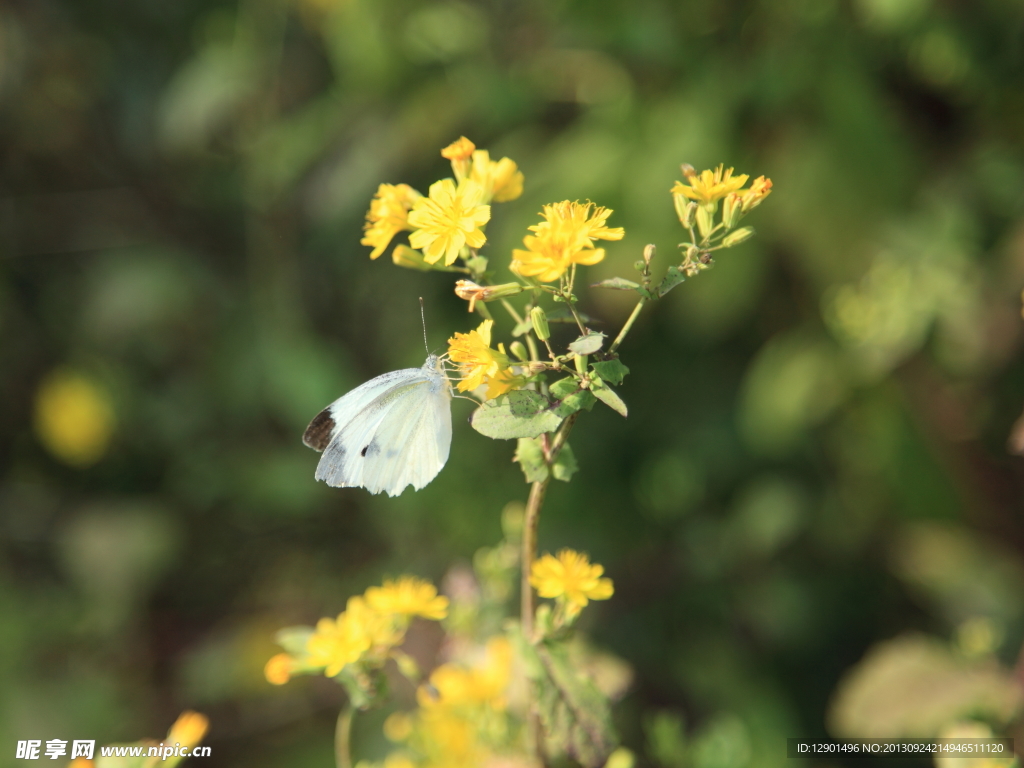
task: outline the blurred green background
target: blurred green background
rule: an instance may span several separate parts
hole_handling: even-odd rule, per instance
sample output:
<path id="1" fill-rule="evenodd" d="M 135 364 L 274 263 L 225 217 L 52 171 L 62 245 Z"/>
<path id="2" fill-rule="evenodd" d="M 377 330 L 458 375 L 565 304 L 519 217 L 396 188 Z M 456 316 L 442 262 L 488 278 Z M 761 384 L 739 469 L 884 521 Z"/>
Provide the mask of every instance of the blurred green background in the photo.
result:
<path id="1" fill-rule="evenodd" d="M 526 492 L 509 444 L 489 441 L 467 427 L 470 404 L 455 400 L 452 458 L 430 487 L 394 500 L 314 483 L 315 456 L 299 440 L 309 418 L 349 388 L 386 370 L 423 364 L 418 296 L 424 296 L 431 346 L 476 326 L 445 275 L 404 272 L 359 244 L 364 211 L 379 182 L 406 182 L 421 190 L 451 172 L 438 150 L 462 134 L 525 171 L 525 195 L 495 208 L 485 253 L 503 266 L 544 202 L 586 198 L 616 210 L 609 223 L 627 230 L 588 277 L 630 276 L 645 243 L 656 243 L 662 270 L 683 238 L 668 193 L 682 162 L 772 177 L 775 192 L 748 220 L 760 233 L 644 315 L 625 344 L 627 421 L 601 406 L 580 420 L 571 439 L 581 470 L 572 483 L 551 488 L 540 531 L 541 551 L 572 545 L 606 566 L 617 593 L 585 617 L 593 642 L 632 664 L 635 683 L 617 709 L 620 730 L 642 765 L 707 768 L 783 765 L 785 736 L 919 734 L 972 713 L 1003 729 L 1021 703 L 1011 672 L 1024 638 L 1024 475 L 1013 426 L 1024 405 L 1021 298 L 1024 281 L 1024 6 L 1017 0 L 707 0 L 416 2 L 409 0 L 21 0 L 0 7 L 0 766 L 13 763 L 15 739 L 94 738 L 104 743 L 161 735 L 185 707 L 211 716 L 209 766 L 330 766 L 338 691 L 323 678 L 270 687 L 261 676 L 276 628 L 339 612 L 347 598 L 387 574 L 414 573 L 434 579 L 501 537 L 500 509 Z M 632 306 L 625 293 L 591 291 L 581 307 L 614 333 Z M 356 752 L 373 759 L 385 751 L 377 713 L 357 722 Z"/>

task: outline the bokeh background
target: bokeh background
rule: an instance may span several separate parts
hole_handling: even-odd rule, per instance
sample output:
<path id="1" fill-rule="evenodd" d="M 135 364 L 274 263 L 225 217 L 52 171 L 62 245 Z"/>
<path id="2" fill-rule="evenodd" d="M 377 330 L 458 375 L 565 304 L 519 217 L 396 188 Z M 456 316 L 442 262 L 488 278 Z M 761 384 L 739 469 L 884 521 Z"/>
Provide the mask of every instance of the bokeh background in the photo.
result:
<path id="1" fill-rule="evenodd" d="M 616 709 L 620 731 L 642 765 L 707 768 L 783 765 L 785 736 L 927 734 L 971 714 L 1010 734 L 1024 679 L 1016 661 L 1024 636 L 1024 440 L 1021 294 L 1024 283 L 1024 6 L 1015 0 L 543 0 L 467 2 L 395 0 L 14 0 L 0 9 L 0 765 L 12 764 L 16 738 L 96 738 L 101 744 L 161 735 L 183 708 L 211 716 L 209 766 L 330 766 L 338 691 L 322 678 L 272 688 L 261 676 L 275 629 L 339 612 L 347 598 L 387 574 L 414 573 L 437 580 L 501 537 L 500 510 L 526 493 L 509 444 L 486 440 L 466 425 L 470 404 L 454 401 L 455 436 L 449 465 L 427 489 L 391 500 L 314 483 L 316 456 L 299 441 L 308 419 L 348 388 L 384 371 L 423 363 L 418 296 L 424 297 L 431 346 L 477 325 L 445 275 L 405 272 L 359 245 L 363 215 L 378 182 L 408 182 L 422 191 L 450 171 L 438 150 L 462 134 L 525 171 L 525 195 L 495 208 L 485 253 L 502 269 L 542 204 L 570 197 L 609 206 L 627 233 L 589 277 L 630 276 L 645 243 L 655 243 L 664 269 L 682 236 L 668 192 L 682 162 L 772 177 L 775 192 L 748 220 L 759 233 L 643 316 L 625 345 L 627 420 L 600 406 L 578 422 L 572 441 L 581 469 L 572 484 L 552 488 L 540 530 L 541 550 L 575 546 L 605 565 L 618 591 L 586 616 L 592 642 L 631 664 L 634 684 Z M 590 291 L 581 306 L 613 333 L 632 306 L 625 293 Z M 356 752 L 378 759 L 385 751 L 378 713 L 357 722 Z"/>

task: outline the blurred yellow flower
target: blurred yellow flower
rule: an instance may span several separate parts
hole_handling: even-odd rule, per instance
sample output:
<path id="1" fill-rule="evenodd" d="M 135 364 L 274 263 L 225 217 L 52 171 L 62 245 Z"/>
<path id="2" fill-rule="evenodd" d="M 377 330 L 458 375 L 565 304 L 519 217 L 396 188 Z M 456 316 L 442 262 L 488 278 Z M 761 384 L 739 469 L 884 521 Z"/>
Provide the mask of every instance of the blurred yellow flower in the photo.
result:
<path id="1" fill-rule="evenodd" d="M 524 177 L 514 161 L 506 157 L 498 161 L 491 161 L 487 150 L 476 150 L 472 155 L 472 163 L 469 177 L 483 189 L 483 201 L 504 202 L 514 200 L 522 194 L 524 181 Z"/>
<path id="2" fill-rule="evenodd" d="M 289 654 L 285 653 L 279 653 L 269 659 L 264 668 L 264 675 L 266 680 L 273 685 L 282 685 L 288 682 L 291 678 L 292 664 L 292 660 Z"/>
<path id="3" fill-rule="evenodd" d="M 473 142 L 463 136 L 456 141 L 441 150 L 441 155 L 450 161 L 456 181 L 461 182 L 469 176 L 472 156 L 476 148 Z"/>
<path id="4" fill-rule="evenodd" d="M 308 656 L 308 664 L 312 667 L 323 667 L 325 676 L 334 677 L 348 664 L 356 662 L 371 647 L 371 640 L 358 622 L 351 621 L 344 611 L 337 619 L 323 618 L 317 623 L 316 630 L 307 642 L 306 649 Z"/>
<path id="5" fill-rule="evenodd" d="M 344 614 L 345 620 L 349 625 L 353 633 L 362 633 L 368 641 L 370 647 L 388 648 L 400 644 L 404 638 L 404 626 L 399 626 L 392 614 L 400 613 L 396 611 L 387 612 L 378 610 L 370 606 L 366 597 L 355 596 L 348 599 Z M 370 588 L 369 592 L 378 588 Z"/>
<path id="6" fill-rule="evenodd" d="M 490 348 L 493 321 L 485 319 L 477 329 L 466 334 L 457 332 L 449 341 L 449 358 L 458 365 L 462 378 L 457 385 L 458 390 L 463 392 L 475 389 L 483 384 L 487 385 L 486 399 L 490 400 L 524 384 L 525 378 L 514 374 L 510 366 L 503 344 L 499 344 L 497 350 Z"/>
<path id="7" fill-rule="evenodd" d="M 606 251 L 594 247 L 594 240 L 620 240 L 624 235 L 623 228 L 610 228 L 605 225 L 612 211 L 589 202 L 585 203 L 567 201 L 543 206 L 542 215 L 545 220 L 528 228 L 536 234 L 524 237 L 525 250 L 514 249 L 511 270 L 525 277 L 534 277 L 541 282 L 550 282 L 559 278 L 572 264 L 593 265 L 603 260 Z"/>
<path id="8" fill-rule="evenodd" d="M 95 764 L 93 760 L 82 757 L 77 757 L 69 764 L 68 768 L 94 768 Z"/>
<path id="9" fill-rule="evenodd" d="M 204 715 L 194 711 L 185 711 L 179 717 L 168 732 L 167 743 L 172 744 L 179 742 L 183 745 L 194 746 L 201 742 L 209 727 L 209 719 Z"/>
<path id="10" fill-rule="evenodd" d="M 563 548 L 556 557 L 546 554 L 532 564 L 530 582 L 542 598 L 562 598 L 565 602 L 567 616 L 573 617 L 592 600 L 602 600 L 610 598 L 614 591 L 612 581 L 608 578 L 601 578 L 604 571 L 603 566 L 590 563 L 587 555 Z"/>
<path id="11" fill-rule="evenodd" d="M 37 392 L 35 406 L 35 428 L 40 441 L 55 457 L 72 466 L 87 467 L 97 462 L 107 450 L 114 427 L 114 413 L 108 396 L 96 383 L 83 375 L 72 372 L 56 372 L 44 381 Z"/>
<path id="12" fill-rule="evenodd" d="M 383 768 L 416 768 L 416 764 L 406 755 L 402 753 L 392 753 L 386 757 L 383 764 Z"/>
<path id="13" fill-rule="evenodd" d="M 506 691 L 510 682 L 513 657 L 513 648 L 508 639 L 500 636 L 488 640 L 481 663 L 467 669 L 451 664 L 442 664 L 430 676 L 431 691 L 421 687 L 417 694 L 420 706 L 427 708 L 439 706 L 457 707 L 470 704 L 477 705 L 486 705 L 499 710 L 504 709 Z"/>
<path id="14" fill-rule="evenodd" d="M 441 150 L 442 157 L 451 160 L 467 160 L 472 156 L 476 148 L 474 143 L 464 136 L 460 138 Z"/>
<path id="15" fill-rule="evenodd" d="M 388 716 L 384 723 L 383 728 L 384 734 L 390 741 L 398 743 L 407 740 L 413 731 L 414 724 L 412 719 L 408 713 L 404 712 L 395 712 Z"/>
<path id="16" fill-rule="evenodd" d="M 447 597 L 437 595 L 436 587 L 427 581 L 409 576 L 403 576 L 397 581 L 386 580 L 382 587 L 372 587 L 366 590 L 365 599 L 370 608 L 380 613 L 388 613 L 409 616 L 417 615 L 428 619 L 439 620 L 446 617 L 449 602 Z"/>
<path id="17" fill-rule="evenodd" d="M 747 181 L 749 175 L 732 176 L 733 168 L 725 169 L 721 163 L 715 170 L 704 170 L 698 175 L 691 166 L 683 166 L 689 184 L 685 185 L 681 182 L 677 181 L 671 190 L 672 194 L 681 194 L 688 198 L 697 202 L 709 210 L 713 210 L 719 200 L 727 195 L 740 189 Z"/>
<path id="18" fill-rule="evenodd" d="M 997 757 L 976 753 L 961 753 L 964 757 L 957 757 L 955 752 L 942 752 L 935 756 L 935 768 L 1009 768 L 1016 764 L 1016 758 L 1011 755 L 1004 757 Z M 982 722 L 969 720 L 956 722 L 944 728 L 939 734 L 938 739 L 990 739 L 994 737 L 992 729 L 986 724 Z"/>
<path id="19" fill-rule="evenodd" d="M 414 229 L 410 236 L 410 246 L 422 250 L 426 261 L 432 265 L 443 257 L 446 266 L 454 263 L 462 247 L 480 248 L 486 241 L 486 236 L 480 228 L 490 220 L 490 206 L 482 204 L 483 191 L 477 183 L 469 179 L 462 180 L 457 187 L 451 179 L 443 179 L 431 185 L 428 197 L 422 197 L 417 200 L 408 216 L 408 222 Z"/>
<path id="20" fill-rule="evenodd" d="M 418 199 L 423 198 L 420 193 L 406 184 L 380 184 L 367 212 L 364 226 L 365 234 L 360 243 L 374 248 L 369 257 L 374 260 L 382 254 L 397 233 L 412 228 L 408 221 L 408 213 Z"/>

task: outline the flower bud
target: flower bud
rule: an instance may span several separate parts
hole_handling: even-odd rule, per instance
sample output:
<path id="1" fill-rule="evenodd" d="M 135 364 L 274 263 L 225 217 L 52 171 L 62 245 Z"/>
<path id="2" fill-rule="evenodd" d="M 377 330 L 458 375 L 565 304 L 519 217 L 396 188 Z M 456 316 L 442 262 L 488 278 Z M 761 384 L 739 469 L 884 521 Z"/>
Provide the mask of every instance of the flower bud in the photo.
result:
<path id="1" fill-rule="evenodd" d="M 748 226 L 733 231 L 722 240 L 722 246 L 726 248 L 732 247 L 749 239 L 755 234 L 755 230 Z"/>
<path id="2" fill-rule="evenodd" d="M 726 229 L 727 230 L 733 229 L 738 222 L 744 212 L 743 199 L 741 195 L 734 192 L 727 195 L 723 202 L 722 219 Z"/>
<path id="3" fill-rule="evenodd" d="M 695 218 L 701 237 L 706 238 L 710 235 L 713 228 L 713 213 L 703 206 L 699 206 L 696 212 Z"/>
<path id="4" fill-rule="evenodd" d="M 689 179 L 696 175 L 696 172 L 693 166 L 687 163 L 684 163 L 680 166 L 682 174 Z"/>
<path id="5" fill-rule="evenodd" d="M 448 146 L 441 150 L 442 157 L 450 160 L 452 165 L 453 172 L 457 181 L 461 181 L 469 175 L 472 155 L 476 147 L 470 140 L 463 136 Z"/>
<path id="6" fill-rule="evenodd" d="M 683 227 L 688 229 L 693 226 L 694 216 L 697 206 L 695 202 L 689 201 L 687 197 L 680 193 L 673 193 L 673 202 L 678 217 Z"/>
<path id="7" fill-rule="evenodd" d="M 523 362 L 528 361 L 529 357 L 528 351 L 523 343 L 517 340 L 511 343 L 509 350 L 517 359 Z"/>
<path id="8" fill-rule="evenodd" d="M 495 286 L 482 286 L 470 280 L 457 280 L 454 291 L 458 297 L 470 302 L 469 312 L 473 311 L 476 301 L 489 301 L 515 295 L 523 291 L 523 287 L 518 283 L 508 283 Z"/>
<path id="9" fill-rule="evenodd" d="M 644 248 L 643 257 L 645 265 L 649 267 L 650 264 L 654 257 L 656 250 L 656 246 L 653 244 L 649 244 Z"/>
<path id="10" fill-rule="evenodd" d="M 540 307 L 534 307 L 530 314 L 535 334 L 542 341 L 547 341 L 550 337 L 550 330 L 547 318 L 544 310 Z"/>
<path id="11" fill-rule="evenodd" d="M 430 271 L 434 268 L 425 261 L 423 254 L 421 252 L 403 244 L 399 244 L 394 249 L 392 253 L 392 259 L 394 264 L 401 267 L 423 271 Z"/>

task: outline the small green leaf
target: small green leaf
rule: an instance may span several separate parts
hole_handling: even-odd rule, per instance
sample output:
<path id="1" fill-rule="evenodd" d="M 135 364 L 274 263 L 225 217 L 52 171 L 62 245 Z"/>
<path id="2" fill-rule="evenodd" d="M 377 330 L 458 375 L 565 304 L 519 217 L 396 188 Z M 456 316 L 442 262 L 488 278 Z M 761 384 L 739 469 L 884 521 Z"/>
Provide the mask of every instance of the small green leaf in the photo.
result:
<path id="1" fill-rule="evenodd" d="M 605 334 L 597 332 L 591 332 L 577 339 L 569 345 L 569 349 L 576 354 L 580 356 L 590 355 L 598 352 L 601 348 L 605 339 Z"/>
<path id="2" fill-rule="evenodd" d="M 554 479 L 568 483 L 579 468 L 569 444 L 565 443 L 558 455 L 551 469 L 551 473 Z"/>
<path id="3" fill-rule="evenodd" d="M 543 449 L 539 438 L 519 438 L 513 460 L 519 464 L 528 483 L 539 482 L 546 480 L 549 474 L 549 470 L 544 458 Z"/>
<path id="4" fill-rule="evenodd" d="M 579 382 L 574 376 L 569 376 L 551 384 L 549 388 L 549 392 L 555 399 L 560 400 L 580 388 Z"/>
<path id="5" fill-rule="evenodd" d="M 569 394 L 560 400 L 554 411 L 557 415 L 563 418 L 582 409 L 590 410 L 596 401 L 594 396 L 590 391 L 580 388 Z"/>
<path id="6" fill-rule="evenodd" d="M 606 288 L 616 290 L 634 290 L 639 287 L 638 283 L 619 277 L 607 279 L 591 285 L 590 287 L 595 287 Z"/>
<path id="7" fill-rule="evenodd" d="M 515 390 L 497 398 L 483 403 L 471 416 L 471 426 L 480 433 L 493 439 L 532 438 L 557 429 L 563 418 L 552 410 L 546 398 L 539 393 L 528 390 Z"/>
<path id="8" fill-rule="evenodd" d="M 685 281 L 685 274 L 678 267 L 673 265 L 668 268 L 665 276 L 657 288 L 657 296 L 663 297 L 676 286 Z"/>
<path id="9" fill-rule="evenodd" d="M 533 326 L 531 321 L 528 317 L 525 321 L 519 323 L 512 329 L 512 337 L 518 337 L 532 330 Z"/>
<path id="10" fill-rule="evenodd" d="M 602 381 L 598 379 L 594 383 L 592 390 L 595 397 L 603 402 L 624 417 L 628 416 L 628 410 L 626 405 L 616 392 L 609 387 Z"/>
<path id="11" fill-rule="evenodd" d="M 591 364 L 593 369 L 603 381 L 618 385 L 621 384 L 624 378 L 629 372 L 629 368 L 618 359 L 609 360 Z"/>

